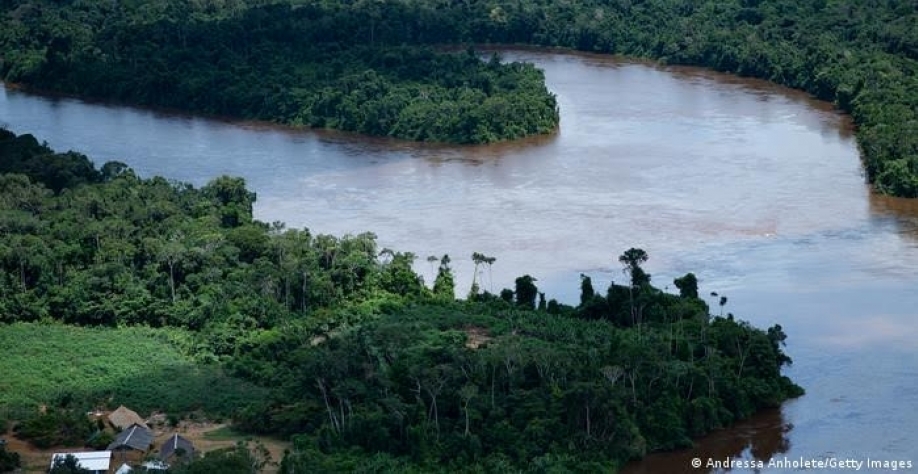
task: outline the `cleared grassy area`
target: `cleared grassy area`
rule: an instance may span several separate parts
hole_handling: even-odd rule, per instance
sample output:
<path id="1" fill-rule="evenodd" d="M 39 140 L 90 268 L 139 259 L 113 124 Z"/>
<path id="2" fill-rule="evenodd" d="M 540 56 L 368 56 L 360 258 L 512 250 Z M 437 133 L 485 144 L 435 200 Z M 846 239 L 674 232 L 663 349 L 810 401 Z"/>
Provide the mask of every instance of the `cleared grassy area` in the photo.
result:
<path id="1" fill-rule="evenodd" d="M 217 364 L 197 364 L 182 347 L 190 347 L 190 333 L 175 329 L 156 329 L 140 327 L 116 328 L 93 328 L 25 323 L 0 326 L 0 419 L 20 418 L 22 413 L 34 411 L 41 404 L 56 404 L 66 400 L 77 406 L 105 406 L 113 408 L 123 403 L 144 415 L 154 410 L 179 413 L 201 410 L 214 415 L 231 416 L 236 409 L 264 396 L 264 390 L 238 379 L 227 376 Z"/>
<path id="2" fill-rule="evenodd" d="M 220 427 L 203 433 L 204 438 L 216 441 L 227 440 L 236 441 L 245 439 L 247 435 L 236 431 L 230 426 L 225 425 Z"/>

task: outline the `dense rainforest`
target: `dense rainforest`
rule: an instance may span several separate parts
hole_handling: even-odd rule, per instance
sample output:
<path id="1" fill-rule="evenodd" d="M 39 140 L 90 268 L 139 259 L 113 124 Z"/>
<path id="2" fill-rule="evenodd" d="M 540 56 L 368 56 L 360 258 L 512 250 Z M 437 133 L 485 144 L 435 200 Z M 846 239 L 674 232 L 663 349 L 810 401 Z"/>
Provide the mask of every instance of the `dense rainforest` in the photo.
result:
<path id="1" fill-rule="evenodd" d="M 442 54 L 424 45 L 491 43 L 552 46 L 657 59 L 667 64 L 691 64 L 763 79 L 804 90 L 853 115 L 868 180 L 882 193 L 918 198 L 918 4 L 891 0 L 814 1 L 772 0 L 589 0 L 575 2 L 534 0 L 512 2 L 416 0 L 356 1 L 288 0 L 173 0 L 98 2 L 93 1 L 3 0 L 0 34 L 0 72 L 4 80 L 65 93 L 218 114 L 348 130 L 419 140 L 486 142 L 551 131 L 558 122 L 556 105 L 537 71 L 528 66 L 475 62 L 470 56 Z"/>
<path id="2" fill-rule="evenodd" d="M 216 115 L 343 130 L 422 141 L 465 143 L 485 143 L 553 132 L 560 118 L 554 96 L 546 89 L 542 72 L 529 64 L 503 64 L 495 57 L 485 62 L 472 50 L 452 54 L 421 46 L 379 41 L 350 41 L 348 31 L 322 9 L 305 8 L 292 12 L 284 8 L 254 9 L 232 17 L 195 11 L 191 3 L 185 1 L 132 6 L 121 2 L 78 2 L 59 7 L 49 3 L 19 4 L 5 15 L 0 41 L 3 57 L 2 78 L 46 90 L 148 106 L 158 106 Z M 45 39 L 57 45 L 47 49 Z"/>
<path id="3" fill-rule="evenodd" d="M 513 470 L 613 473 L 620 464 L 653 451 L 689 446 L 694 438 L 803 393 L 780 370 L 792 360 L 782 351 L 786 336 L 779 325 L 762 331 L 723 313 L 724 297 L 717 316 L 701 296 L 693 273 L 675 280 L 679 295 L 656 289 L 642 266 L 649 256 L 641 249 L 628 249 L 618 257 L 624 278 L 601 292 L 583 275 L 579 305 L 563 305 L 539 292 L 535 278 L 525 275 L 495 296 L 472 285 L 465 300 L 456 300 L 449 255 L 440 257 L 436 279 L 427 283 L 413 269 L 415 254 L 378 248 L 373 234 L 330 236 L 253 220 L 252 205 L 256 198 L 241 179 L 222 176 L 199 188 L 161 178 L 141 178 L 122 163 L 110 162 L 98 168 L 79 153 L 56 153 L 31 136 L 0 130 L 0 338 L 19 370 L 67 352 L 65 338 L 90 357 L 121 357 L 142 368 L 123 389 L 107 378 L 97 378 L 94 386 L 40 391 L 18 376 L 0 385 L 0 413 L 17 420 L 16 434 L 37 444 L 82 443 L 93 431 L 80 413 L 110 402 L 182 416 L 193 409 L 232 418 L 238 430 L 293 439 L 293 446 L 279 464 L 280 472 L 507 472 Z M 251 472 L 254 454 L 243 447 L 206 456 L 174 472 Z M 162 378 L 153 373 L 167 356 L 191 361 Z M 206 375 L 203 388 L 186 389 L 194 373 Z M 476 265 L 500 264 L 496 257 L 471 255 Z M 39 402 L 55 408 L 41 415 L 28 408 Z M 132 352 L 108 348 L 123 338 Z M 32 359 L 16 356 L 44 344 Z M 165 383 L 173 399 L 155 390 Z M 84 357 L 67 355 L 72 365 Z"/>

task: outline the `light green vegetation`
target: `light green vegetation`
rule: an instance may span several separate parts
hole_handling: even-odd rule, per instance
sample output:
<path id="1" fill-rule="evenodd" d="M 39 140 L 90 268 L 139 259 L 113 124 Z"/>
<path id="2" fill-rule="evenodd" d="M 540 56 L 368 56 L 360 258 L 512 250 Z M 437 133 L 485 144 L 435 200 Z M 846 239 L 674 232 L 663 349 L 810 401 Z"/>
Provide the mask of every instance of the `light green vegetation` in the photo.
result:
<path id="1" fill-rule="evenodd" d="M 143 414 L 156 410 L 171 412 L 187 412 L 200 409 L 213 413 L 230 413 L 244 401 L 262 396 L 262 390 L 228 376 L 217 366 L 196 363 L 186 352 L 191 340 L 188 332 L 176 328 L 156 329 L 141 327 L 108 328 L 67 326 L 58 324 L 16 323 L 0 327 L 0 401 L 0 418 L 23 418 L 18 415 L 35 411 L 39 405 L 52 403 L 109 406 L 126 405 Z"/>

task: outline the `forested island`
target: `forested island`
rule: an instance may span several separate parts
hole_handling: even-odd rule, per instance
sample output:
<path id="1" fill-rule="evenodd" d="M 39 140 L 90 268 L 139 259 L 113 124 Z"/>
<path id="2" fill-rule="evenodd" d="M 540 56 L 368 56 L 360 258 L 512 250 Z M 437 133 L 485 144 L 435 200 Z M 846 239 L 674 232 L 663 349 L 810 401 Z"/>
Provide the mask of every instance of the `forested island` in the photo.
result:
<path id="1" fill-rule="evenodd" d="M 288 0 L 61 2 L 46 0 L 24 2 L 5 0 L 0 27 L 0 76 L 6 81 L 69 94 L 243 118 L 339 129 L 417 140 L 484 143 L 549 132 L 558 125 L 557 106 L 538 71 L 527 65 L 476 61 L 473 54 L 445 54 L 429 46 L 484 43 L 552 46 L 657 59 L 666 64 L 690 64 L 767 80 L 809 92 L 853 115 L 868 180 L 882 193 L 918 198 L 918 14 L 915 3 L 874 0 L 797 2 L 792 0 L 683 1 L 588 0 L 575 2 L 532 0 L 498 4 L 477 0 L 447 3 L 434 0 L 356 1 L 352 2 Z"/>
<path id="2" fill-rule="evenodd" d="M 584 274 L 578 306 L 561 304 L 538 291 L 535 278 L 525 274 L 497 295 L 473 286 L 457 301 L 449 255 L 438 257 L 435 281 L 427 282 L 412 269 L 416 255 L 377 246 L 374 234 L 332 236 L 260 222 L 251 216 L 255 196 L 240 178 L 221 176 L 200 188 L 158 177 L 142 178 L 122 163 L 110 162 L 96 168 L 84 154 L 55 152 L 33 137 L 0 130 L 0 370 L 6 377 L 0 388 L 0 420 L 18 437 L 37 446 L 99 444 L 99 433 L 83 414 L 110 404 L 127 404 L 145 412 L 158 410 L 177 420 L 189 416 L 226 417 L 239 431 L 293 440 L 277 469 L 286 472 L 615 472 L 623 463 L 654 451 L 690 446 L 694 438 L 802 394 L 802 390 L 780 372 L 792 360 L 782 351 L 786 336 L 779 325 L 761 331 L 723 312 L 724 297 L 716 316 L 701 296 L 693 273 L 674 280 L 679 295 L 658 290 L 642 267 L 649 257 L 642 249 L 628 249 L 618 256 L 624 279 L 602 291 Z M 213 453 L 170 469 L 177 473 L 248 473 L 265 462 L 258 452 L 243 448 Z M 477 266 L 499 265 L 499 256 L 471 255 Z M 49 367 L 71 366 L 70 372 L 47 374 Z"/>

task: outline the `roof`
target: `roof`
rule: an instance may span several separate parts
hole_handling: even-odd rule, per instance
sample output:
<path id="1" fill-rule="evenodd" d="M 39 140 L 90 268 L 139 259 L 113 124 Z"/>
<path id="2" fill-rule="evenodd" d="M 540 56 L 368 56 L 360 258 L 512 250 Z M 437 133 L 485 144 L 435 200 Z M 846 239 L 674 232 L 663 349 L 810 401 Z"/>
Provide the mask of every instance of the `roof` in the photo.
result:
<path id="1" fill-rule="evenodd" d="M 91 452 L 56 453 L 52 457 L 51 464 L 52 468 L 57 458 L 65 458 L 69 455 L 75 457 L 82 468 L 92 471 L 108 471 L 111 458 L 111 451 L 95 451 Z"/>
<path id="2" fill-rule="evenodd" d="M 122 464 L 115 472 L 115 474 L 126 474 L 131 472 L 132 468 L 127 464 Z"/>
<path id="3" fill-rule="evenodd" d="M 194 452 L 194 447 L 192 442 L 185 438 L 177 434 L 173 434 L 169 439 L 164 442 L 160 449 L 160 458 L 164 460 L 176 454 L 176 451 L 180 449 L 184 451 L 184 456 L 191 456 Z"/>
<path id="4" fill-rule="evenodd" d="M 119 429 L 125 429 L 135 424 L 146 428 L 147 426 L 142 418 L 135 412 L 122 405 L 117 409 L 109 414 L 108 419 L 112 425 Z"/>
<path id="5" fill-rule="evenodd" d="M 153 433 L 146 427 L 134 424 L 117 435 L 115 439 L 108 447 L 109 450 L 124 449 L 134 449 L 142 451 L 147 451 L 152 443 L 154 438 Z"/>

